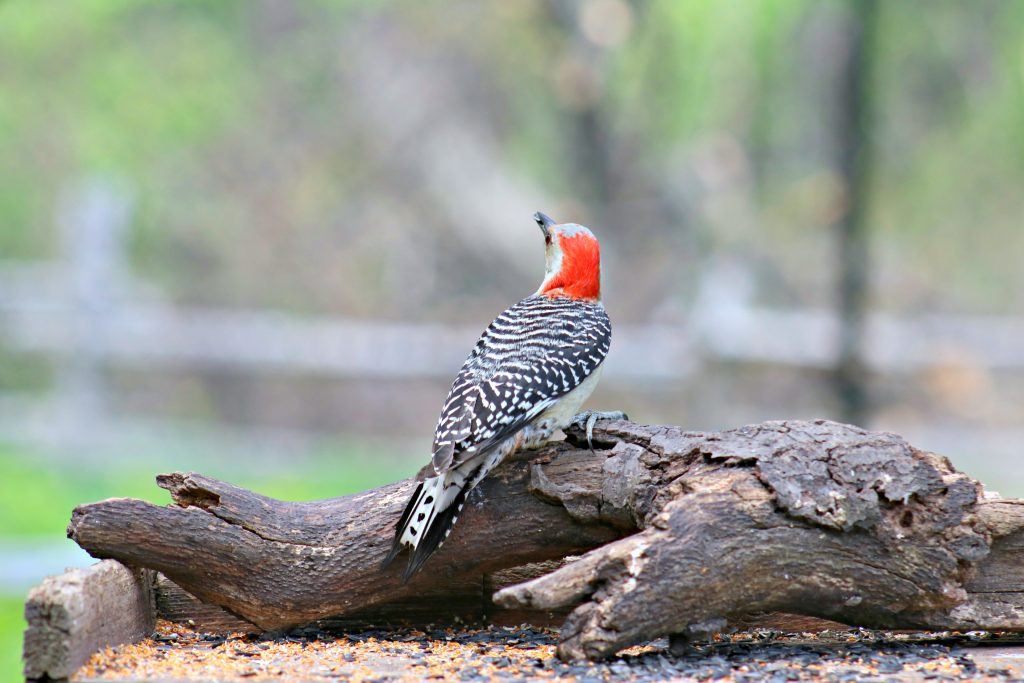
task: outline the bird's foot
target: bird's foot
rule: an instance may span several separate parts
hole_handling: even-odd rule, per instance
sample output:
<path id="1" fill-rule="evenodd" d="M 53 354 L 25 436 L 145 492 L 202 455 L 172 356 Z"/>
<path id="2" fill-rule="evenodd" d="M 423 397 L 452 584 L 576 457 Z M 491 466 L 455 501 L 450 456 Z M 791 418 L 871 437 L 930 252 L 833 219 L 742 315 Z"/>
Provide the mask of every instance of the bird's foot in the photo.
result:
<path id="1" fill-rule="evenodd" d="M 578 414 L 571 420 L 570 425 L 578 428 L 584 431 L 588 446 L 593 454 L 594 451 L 592 440 L 594 426 L 598 420 L 629 420 L 628 416 L 622 411 L 603 411 L 587 410 Z"/>

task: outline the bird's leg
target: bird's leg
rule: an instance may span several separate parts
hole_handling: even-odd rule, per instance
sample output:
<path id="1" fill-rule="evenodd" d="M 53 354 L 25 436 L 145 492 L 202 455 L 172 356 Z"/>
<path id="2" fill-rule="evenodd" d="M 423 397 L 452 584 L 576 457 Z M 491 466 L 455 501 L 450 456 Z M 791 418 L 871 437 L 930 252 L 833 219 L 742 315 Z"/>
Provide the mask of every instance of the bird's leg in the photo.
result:
<path id="1" fill-rule="evenodd" d="M 576 426 L 585 431 L 588 446 L 593 454 L 594 450 L 592 443 L 593 428 L 598 420 L 629 420 L 628 416 L 622 411 L 602 411 L 588 410 L 580 413 L 573 417 L 570 423 L 571 426 Z"/>

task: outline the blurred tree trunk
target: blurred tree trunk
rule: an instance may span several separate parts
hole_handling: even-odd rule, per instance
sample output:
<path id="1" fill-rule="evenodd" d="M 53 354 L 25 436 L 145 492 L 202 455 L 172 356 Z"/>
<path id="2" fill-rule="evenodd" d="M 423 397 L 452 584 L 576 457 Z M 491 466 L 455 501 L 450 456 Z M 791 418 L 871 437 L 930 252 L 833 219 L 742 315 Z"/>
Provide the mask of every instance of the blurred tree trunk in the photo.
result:
<path id="1" fill-rule="evenodd" d="M 833 379 L 842 421 L 862 425 L 869 414 L 870 406 L 863 355 L 869 272 L 869 236 L 866 215 L 873 151 L 872 126 L 871 76 L 878 11 L 877 0 L 854 0 L 844 21 L 845 50 L 839 49 L 840 61 L 837 65 L 835 125 L 836 168 L 844 191 L 845 209 L 835 223 L 838 247 L 837 301 L 839 316 L 839 351 Z"/>
<path id="2" fill-rule="evenodd" d="M 613 202 L 614 184 L 612 180 L 613 152 L 613 133 L 607 128 L 603 106 L 606 97 L 607 75 L 607 57 L 605 49 L 590 42 L 581 29 L 580 4 L 576 2 L 559 2 L 548 6 L 549 15 L 567 37 L 557 68 L 562 74 L 556 81 L 559 91 L 556 96 L 565 110 L 568 134 L 567 156 L 576 179 L 579 198 L 585 202 L 589 221 L 597 226 L 607 222 L 609 208 Z"/>

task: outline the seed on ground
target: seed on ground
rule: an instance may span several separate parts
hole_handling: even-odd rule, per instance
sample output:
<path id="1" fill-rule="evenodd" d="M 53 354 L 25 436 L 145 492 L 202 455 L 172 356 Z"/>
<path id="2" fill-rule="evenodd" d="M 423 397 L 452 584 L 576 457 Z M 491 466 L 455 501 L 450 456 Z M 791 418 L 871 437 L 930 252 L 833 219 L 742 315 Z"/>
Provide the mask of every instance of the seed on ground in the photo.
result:
<path id="1" fill-rule="evenodd" d="M 334 633 L 307 627 L 282 636 L 214 635 L 162 620 L 152 637 L 134 645 L 123 645 L 96 653 L 73 680 L 243 680 L 248 681 L 310 679 L 397 683 L 428 680 L 501 681 L 598 681 L 605 682 L 685 680 L 733 682 L 764 681 L 787 683 L 794 681 L 997 681 L 1020 680 L 1007 668 L 978 666 L 971 653 L 1024 642 L 1024 634 L 968 632 L 914 633 L 855 630 L 791 633 L 755 630 L 719 635 L 709 642 L 695 642 L 683 656 L 671 655 L 666 638 L 624 650 L 611 660 L 598 663 L 563 663 L 556 658 L 558 632 L 552 629 L 493 627 L 481 629 L 377 630 L 354 633 Z"/>

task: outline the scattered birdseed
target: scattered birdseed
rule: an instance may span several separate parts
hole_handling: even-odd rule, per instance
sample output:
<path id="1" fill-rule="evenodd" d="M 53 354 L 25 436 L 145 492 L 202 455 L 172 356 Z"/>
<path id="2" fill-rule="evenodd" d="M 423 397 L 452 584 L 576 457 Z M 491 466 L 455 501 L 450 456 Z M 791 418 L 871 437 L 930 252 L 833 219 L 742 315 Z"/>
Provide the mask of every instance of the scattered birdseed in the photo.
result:
<path id="1" fill-rule="evenodd" d="M 596 663 L 565 663 L 556 659 L 557 631 L 524 626 L 513 628 L 405 630 L 336 634 L 309 628 L 274 637 L 237 634 L 225 637 L 199 632 L 182 625 L 161 621 L 152 637 L 134 645 L 123 645 L 98 652 L 71 680 L 79 682 L 129 680 L 340 680 L 358 683 L 398 683 L 428 680 L 489 681 L 574 681 L 580 683 L 612 683 L 622 681 L 699 681 L 788 683 L 794 681 L 998 681 L 1023 680 L 1024 672 L 1014 666 L 1013 656 L 1024 660 L 1024 634 L 968 632 L 914 633 L 858 630 L 799 633 L 759 630 L 720 635 L 707 642 L 692 644 L 684 655 L 671 655 L 666 638 L 625 650 L 612 660 Z M 1020 651 L 999 659 L 1001 652 Z"/>

